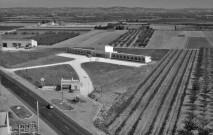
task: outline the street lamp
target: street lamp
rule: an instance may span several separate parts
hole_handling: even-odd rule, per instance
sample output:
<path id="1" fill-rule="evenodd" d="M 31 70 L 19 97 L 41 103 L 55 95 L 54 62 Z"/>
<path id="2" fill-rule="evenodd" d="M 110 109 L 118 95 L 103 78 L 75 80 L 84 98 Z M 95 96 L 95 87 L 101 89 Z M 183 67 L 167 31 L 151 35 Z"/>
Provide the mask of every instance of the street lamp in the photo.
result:
<path id="1" fill-rule="evenodd" d="M 1 91 L 0 92 L 2 91 L 1 80 L 2 76 L 0 76 L 0 89 Z M 0 93 L 1 94 L 2 96 L 4 95 Z"/>

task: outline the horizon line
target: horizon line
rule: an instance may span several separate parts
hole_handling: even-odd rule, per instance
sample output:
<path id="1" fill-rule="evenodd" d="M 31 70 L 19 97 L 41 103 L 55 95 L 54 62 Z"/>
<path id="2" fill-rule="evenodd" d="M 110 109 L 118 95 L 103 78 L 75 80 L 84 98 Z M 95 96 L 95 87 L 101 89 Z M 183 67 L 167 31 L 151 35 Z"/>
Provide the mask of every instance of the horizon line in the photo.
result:
<path id="1" fill-rule="evenodd" d="M 107 7 L 101 6 L 97 6 L 91 7 L 93 6 L 89 7 L 83 6 L 79 7 L 75 6 L 77 7 L 44 7 L 40 6 L 34 7 L 28 6 L 30 7 L 10 7 L 4 8 L 0 7 L 0 9 L 5 9 L 20 8 L 50 8 L 48 9 L 55 8 L 136 8 L 151 9 L 164 9 L 168 10 L 183 9 L 213 9 L 213 8 L 209 8 L 197 7 L 181 8 L 150 8 L 140 7 L 134 6 L 136 7 L 132 6 L 134 7 L 120 6 L 111 6 Z"/>

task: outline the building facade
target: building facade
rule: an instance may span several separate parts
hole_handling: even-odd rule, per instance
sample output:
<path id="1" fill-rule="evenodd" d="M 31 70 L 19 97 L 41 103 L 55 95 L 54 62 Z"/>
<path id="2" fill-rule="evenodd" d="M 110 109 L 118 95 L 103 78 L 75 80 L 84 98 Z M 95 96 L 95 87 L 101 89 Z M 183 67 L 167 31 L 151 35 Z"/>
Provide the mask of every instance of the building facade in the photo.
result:
<path id="1" fill-rule="evenodd" d="M 100 57 L 112 59 L 116 59 L 120 60 L 131 61 L 145 63 L 150 63 L 151 61 L 151 56 L 137 55 L 133 54 L 121 53 L 114 51 L 112 46 L 105 46 L 105 50 L 104 51 L 98 50 L 85 49 L 79 48 L 71 48 L 67 49 L 67 52 L 70 53 L 84 55 L 90 55 L 94 57 Z"/>
<path id="2" fill-rule="evenodd" d="M 0 112 L 0 135 L 11 135 L 9 123 L 9 117 L 8 112 Z"/>
<path id="3" fill-rule="evenodd" d="M 80 80 L 74 80 L 73 78 L 71 79 L 66 79 L 62 78 L 61 81 L 61 90 L 66 89 L 73 90 L 71 91 L 75 92 L 79 91 L 80 93 Z"/>
<path id="4" fill-rule="evenodd" d="M 0 42 L 0 46 L 4 48 L 18 48 L 33 47 L 37 47 L 37 41 L 36 41 L 32 39 L 2 39 Z"/>

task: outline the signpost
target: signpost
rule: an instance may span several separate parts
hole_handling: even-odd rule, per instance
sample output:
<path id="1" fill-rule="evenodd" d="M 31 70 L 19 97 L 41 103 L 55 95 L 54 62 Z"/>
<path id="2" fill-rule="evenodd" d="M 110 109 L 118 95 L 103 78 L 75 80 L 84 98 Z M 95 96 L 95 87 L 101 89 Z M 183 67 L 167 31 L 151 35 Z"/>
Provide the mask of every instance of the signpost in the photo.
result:
<path id="1" fill-rule="evenodd" d="M 45 86 L 45 81 L 44 83 L 45 79 L 43 78 L 41 78 L 40 81 L 41 81 L 41 85 L 42 87 Z"/>

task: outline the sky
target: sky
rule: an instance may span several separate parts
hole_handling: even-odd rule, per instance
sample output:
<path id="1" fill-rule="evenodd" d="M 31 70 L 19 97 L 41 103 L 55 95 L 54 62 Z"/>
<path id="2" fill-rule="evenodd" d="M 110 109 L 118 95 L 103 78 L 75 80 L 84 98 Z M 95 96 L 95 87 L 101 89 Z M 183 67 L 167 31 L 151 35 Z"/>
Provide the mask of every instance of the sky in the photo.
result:
<path id="1" fill-rule="evenodd" d="M 213 8 L 213 0 L 0 0 L 0 8 L 20 7 L 111 7 L 115 6 L 134 7 L 155 8 Z"/>

